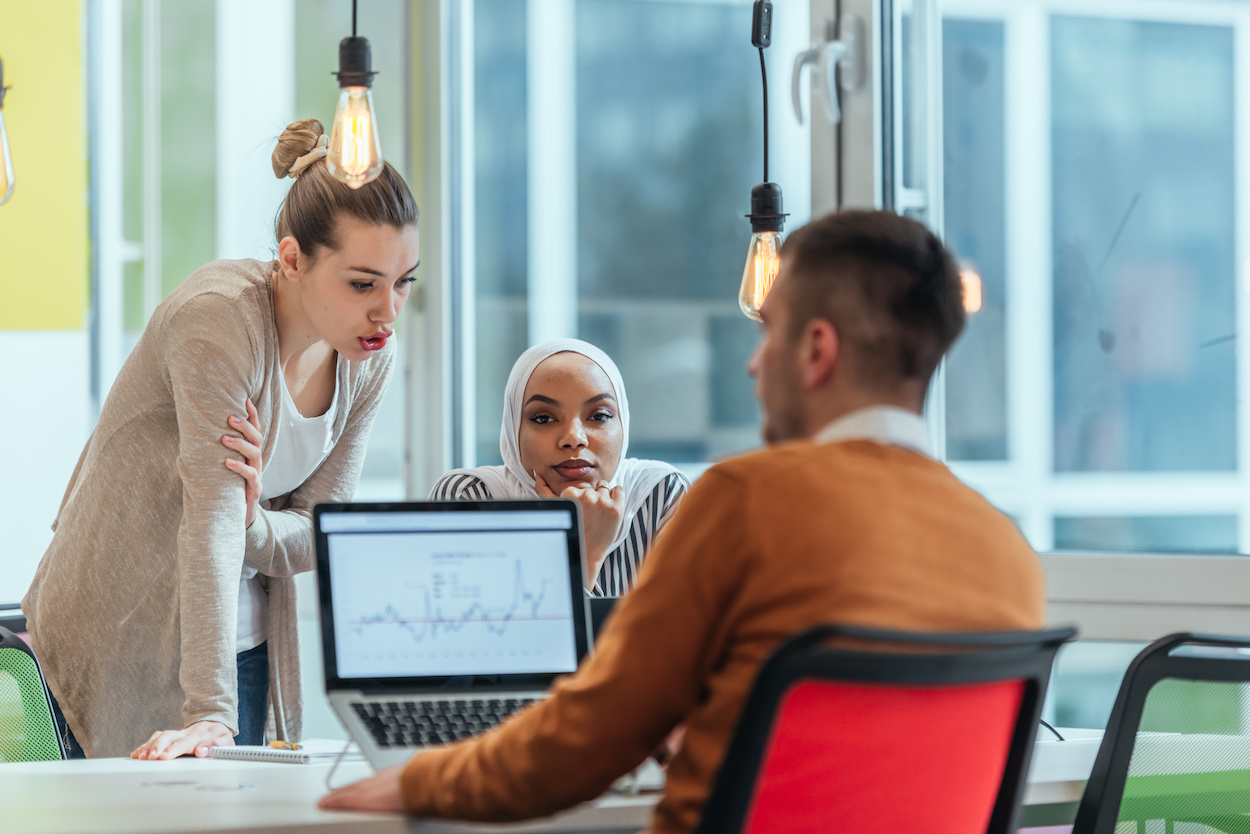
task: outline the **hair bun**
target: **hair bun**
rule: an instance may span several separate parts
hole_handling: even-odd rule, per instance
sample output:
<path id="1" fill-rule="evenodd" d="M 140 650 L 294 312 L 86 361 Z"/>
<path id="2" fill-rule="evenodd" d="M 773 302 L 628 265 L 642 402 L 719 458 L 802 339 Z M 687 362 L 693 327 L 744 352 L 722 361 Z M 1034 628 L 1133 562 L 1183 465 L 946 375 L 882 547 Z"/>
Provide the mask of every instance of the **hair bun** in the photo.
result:
<path id="1" fill-rule="evenodd" d="M 322 123 L 315 119 L 304 119 L 292 123 L 283 131 L 272 154 L 271 159 L 274 174 L 278 179 L 286 178 L 290 173 L 292 165 L 301 157 L 313 150 L 324 131 Z"/>

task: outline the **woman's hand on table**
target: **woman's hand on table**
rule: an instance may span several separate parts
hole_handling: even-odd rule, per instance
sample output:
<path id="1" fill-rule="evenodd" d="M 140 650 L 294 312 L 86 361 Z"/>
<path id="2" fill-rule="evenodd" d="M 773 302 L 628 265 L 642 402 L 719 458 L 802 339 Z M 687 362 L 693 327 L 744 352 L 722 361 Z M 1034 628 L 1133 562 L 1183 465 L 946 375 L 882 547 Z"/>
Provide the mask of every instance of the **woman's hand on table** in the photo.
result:
<path id="1" fill-rule="evenodd" d="M 367 778 L 347 785 L 328 794 L 317 803 L 320 810 L 345 810 L 390 812 L 401 813 L 405 810 L 402 795 L 401 776 L 404 765 L 399 765 L 382 770 Z"/>
<path id="2" fill-rule="evenodd" d="M 245 483 L 246 513 L 246 527 L 250 527 L 254 520 L 262 489 L 261 474 L 263 467 L 261 448 L 263 440 L 259 427 L 258 413 L 249 397 L 245 402 L 246 420 L 233 415 L 226 420 L 231 429 L 239 432 L 243 436 L 223 435 L 222 444 L 227 448 L 240 454 L 244 457 L 243 463 L 230 457 L 224 461 L 227 468 L 241 476 Z"/>
<path id="3" fill-rule="evenodd" d="M 600 567 L 606 557 L 619 529 L 623 514 L 623 490 L 620 486 L 609 488 L 607 482 L 601 481 L 593 486 L 582 487 L 568 486 L 558 496 L 542 477 L 535 472 L 536 491 L 539 496 L 545 498 L 563 498 L 576 500 L 580 506 L 583 524 L 587 574 L 587 578 L 591 588 L 595 584 Z"/>
<path id="4" fill-rule="evenodd" d="M 216 721 L 201 721 L 181 730 L 159 731 L 154 733 L 150 739 L 130 754 L 130 758 L 142 760 L 166 760 L 193 753 L 196 757 L 207 757 L 212 746 L 234 746 L 233 733 L 229 727 Z"/>

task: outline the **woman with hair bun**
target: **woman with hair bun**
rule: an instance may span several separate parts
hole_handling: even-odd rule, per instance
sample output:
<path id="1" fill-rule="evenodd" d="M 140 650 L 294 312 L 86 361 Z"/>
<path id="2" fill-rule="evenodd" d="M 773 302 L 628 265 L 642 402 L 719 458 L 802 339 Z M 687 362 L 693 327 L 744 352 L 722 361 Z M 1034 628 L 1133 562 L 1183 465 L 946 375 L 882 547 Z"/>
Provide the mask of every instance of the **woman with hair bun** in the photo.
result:
<path id="1" fill-rule="evenodd" d="M 274 174 L 294 179 L 275 222 L 277 260 L 217 261 L 196 271 L 158 307 L 111 389 L 63 498 L 51 541 L 23 604 L 33 647 L 39 657 L 71 755 L 167 759 L 235 743 L 262 744 L 268 718 L 278 739 L 297 740 L 302 730 L 294 575 L 315 568 L 311 507 L 320 502 L 350 500 L 358 481 L 371 427 L 392 376 L 395 358 L 391 335 L 418 266 L 418 207 L 406 182 L 388 163 L 379 178 L 355 190 L 339 182 L 325 169 L 326 140 L 321 123 L 306 119 L 288 126 L 272 155 Z"/>

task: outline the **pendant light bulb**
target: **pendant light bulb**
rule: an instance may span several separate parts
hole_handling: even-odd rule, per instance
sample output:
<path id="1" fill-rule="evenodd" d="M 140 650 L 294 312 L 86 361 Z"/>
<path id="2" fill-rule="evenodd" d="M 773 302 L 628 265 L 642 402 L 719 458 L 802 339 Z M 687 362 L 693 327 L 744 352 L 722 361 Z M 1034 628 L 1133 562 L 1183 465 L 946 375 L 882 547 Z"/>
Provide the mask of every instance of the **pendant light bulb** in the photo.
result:
<path id="1" fill-rule="evenodd" d="M 754 0 L 751 44 L 759 51 L 763 96 L 763 169 L 765 181 L 754 186 L 751 193 L 751 212 L 748 216 L 752 227 L 752 235 L 739 293 L 739 306 L 743 313 L 752 319 L 760 322 L 762 306 L 777 277 L 780 263 L 781 234 L 784 224 L 782 193 L 778 185 L 768 181 L 768 96 L 767 71 L 764 50 L 770 46 L 773 9 L 771 0 Z"/>
<path id="2" fill-rule="evenodd" d="M 752 235 L 748 252 L 739 295 L 739 307 L 745 315 L 757 321 L 761 320 L 760 312 L 764 301 L 776 278 L 780 260 L 781 235 L 777 232 L 762 232 Z"/>
<path id="3" fill-rule="evenodd" d="M 4 118 L 3 106 L 5 95 L 8 89 L 3 84 L 3 63 L 0 61 L 0 205 L 7 203 L 11 198 L 15 189 L 15 180 L 10 143 Z"/>
<path id="4" fill-rule="evenodd" d="M 358 188 L 377 177 L 382 171 L 384 162 L 381 153 L 371 91 L 369 87 L 344 87 L 341 91 L 332 126 L 328 149 L 327 166 L 332 176 L 354 188 Z"/>
<path id="5" fill-rule="evenodd" d="M 373 73 L 371 69 L 371 51 L 368 39 L 354 36 L 341 40 L 339 52 L 340 68 L 338 75 L 341 90 L 330 134 L 327 159 L 327 167 L 331 175 L 353 188 L 358 188 L 378 177 L 384 166 L 371 91 Z"/>
<path id="6" fill-rule="evenodd" d="M 777 277 L 780 263 L 781 235 L 786 215 L 782 210 L 782 194 L 779 185 L 767 182 L 758 184 L 752 188 L 750 221 L 752 226 L 752 233 L 739 294 L 739 307 L 745 315 L 757 321 L 761 320 L 760 310 Z"/>

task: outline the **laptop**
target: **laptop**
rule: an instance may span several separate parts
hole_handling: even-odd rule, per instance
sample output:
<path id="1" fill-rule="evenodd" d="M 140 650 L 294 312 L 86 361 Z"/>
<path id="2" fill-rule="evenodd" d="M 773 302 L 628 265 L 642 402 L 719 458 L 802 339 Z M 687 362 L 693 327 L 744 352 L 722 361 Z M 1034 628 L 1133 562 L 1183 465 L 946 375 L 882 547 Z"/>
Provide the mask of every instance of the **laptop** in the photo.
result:
<path id="1" fill-rule="evenodd" d="M 370 763 L 379 769 L 404 762 L 421 746 L 449 742 L 484 731 L 512 713 L 544 697 L 554 678 L 574 671 L 589 648 L 579 509 L 572 500 L 321 504 L 313 512 L 326 691 L 333 710 Z"/>

